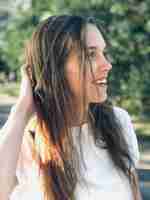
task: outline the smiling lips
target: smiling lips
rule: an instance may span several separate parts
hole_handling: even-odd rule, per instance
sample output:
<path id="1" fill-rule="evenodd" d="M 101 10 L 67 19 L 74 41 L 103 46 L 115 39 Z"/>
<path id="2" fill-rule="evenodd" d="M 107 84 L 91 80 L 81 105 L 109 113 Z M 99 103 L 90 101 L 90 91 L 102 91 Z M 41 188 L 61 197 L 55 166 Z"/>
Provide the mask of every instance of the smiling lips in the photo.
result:
<path id="1" fill-rule="evenodd" d="M 92 82 L 93 84 L 98 85 L 107 85 L 107 79 L 105 78 L 101 79 L 97 79 L 97 80 Z"/>

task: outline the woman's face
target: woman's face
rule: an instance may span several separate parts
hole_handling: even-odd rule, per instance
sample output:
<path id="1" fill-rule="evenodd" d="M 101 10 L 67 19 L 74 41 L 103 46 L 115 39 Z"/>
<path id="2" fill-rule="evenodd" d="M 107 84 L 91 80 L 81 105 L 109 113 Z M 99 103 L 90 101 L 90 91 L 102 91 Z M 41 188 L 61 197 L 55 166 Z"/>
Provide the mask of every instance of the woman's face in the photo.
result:
<path id="1" fill-rule="evenodd" d="M 100 102 L 104 102 L 107 98 L 107 80 L 108 74 L 112 67 L 111 63 L 107 60 L 104 54 L 106 46 L 104 39 L 101 34 L 97 27 L 91 24 L 88 24 L 86 28 L 86 44 L 88 52 L 89 57 L 91 61 L 93 72 L 94 77 L 93 78 L 92 73 L 89 64 L 87 64 L 86 69 L 87 67 L 85 78 L 85 82 L 84 80 L 83 84 L 85 84 L 86 94 L 87 103 L 94 102 L 98 103 Z M 79 105 L 82 101 L 82 99 L 84 92 L 82 91 L 82 78 L 80 72 L 80 67 L 76 51 L 75 50 L 71 52 L 67 62 L 66 65 L 67 78 L 69 82 L 71 90 L 72 90 L 75 96 L 76 100 L 76 101 Z M 102 82 L 101 83 L 97 85 L 94 81 L 98 79 Z"/>

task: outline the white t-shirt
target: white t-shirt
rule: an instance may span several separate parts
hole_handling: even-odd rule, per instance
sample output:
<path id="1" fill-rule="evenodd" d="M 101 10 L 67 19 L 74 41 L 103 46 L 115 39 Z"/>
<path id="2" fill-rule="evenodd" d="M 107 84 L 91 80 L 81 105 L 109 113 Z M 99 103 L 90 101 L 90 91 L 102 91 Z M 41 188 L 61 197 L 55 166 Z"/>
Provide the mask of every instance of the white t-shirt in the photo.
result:
<path id="1" fill-rule="evenodd" d="M 78 182 L 75 190 L 75 194 L 76 200 L 108 200 L 112 199 L 119 200 L 133 200 L 131 189 L 129 183 L 127 179 L 122 172 L 118 172 L 110 158 L 106 149 L 100 149 L 97 147 L 95 145 L 90 134 L 88 134 L 88 124 L 86 123 L 82 125 L 83 153 L 84 160 L 86 165 L 86 169 L 81 167 L 81 172 L 86 182 L 86 186 L 82 180 Z M 14 189 L 11 194 L 9 200 L 26 200 L 30 199 L 43 200 L 42 193 L 38 184 L 38 171 L 37 167 L 33 161 L 31 167 L 31 159 L 30 152 L 28 144 L 24 143 L 24 148 L 28 149 L 28 153 L 26 150 L 26 155 L 23 155 L 25 151 L 23 151 L 20 155 L 20 160 L 17 168 L 16 173 L 18 180 L 18 185 Z M 118 107 L 114 107 L 115 114 L 120 121 L 123 127 L 125 137 L 129 146 L 130 152 L 136 166 L 138 165 L 139 157 L 139 152 L 136 135 L 133 128 L 130 117 L 126 111 Z M 78 143 L 76 143 L 76 136 L 75 132 L 77 131 L 78 127 L 73 127 L 72 132 L 73 130 L 74 141 L 78 148 Z"/>

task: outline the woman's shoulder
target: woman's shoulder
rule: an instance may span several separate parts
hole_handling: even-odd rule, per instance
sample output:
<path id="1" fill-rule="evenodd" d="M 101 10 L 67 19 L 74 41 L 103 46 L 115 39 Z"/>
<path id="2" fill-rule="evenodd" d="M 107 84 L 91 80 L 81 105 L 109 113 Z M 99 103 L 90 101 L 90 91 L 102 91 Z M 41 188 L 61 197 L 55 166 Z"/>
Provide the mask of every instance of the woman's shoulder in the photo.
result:
<path id="1" fill-rule="evenodd" d="M 130 135 L 135 135 L 133 124 L 132 119 L 130 115 L 127 110 L 124 109 L 120 107 L 114 106 L 113 109 L 116 119 L 119 123 L 121 127 L 125 133 L 125 134 Z"/>
<path id="2" fill-rule="evenodd" d="M 115 106 L 113 106 L 113 110 L 116 116 L 116 117 L 121 118 L 121 117 L 126 118 L 130 118 L 128 111 L 121 107 Z"/>
<path id="3" fill-rule="evenodd" d="M 132 125 L 133 125 L 131 116 L 128 111 L 123 108 L 116 106 L 114 106 L 113 109 L 115 116 L 118 122 L 119 122 L 123 129 L 125 129 L 129 127 L 130 125 L 130 129 Z"/>
<path id="4" fill-rule="evenodd" d="M 132 119 L 129 114 L 125 109 L 119 107 L 115 107 L 113 108 L 117 119 L 120 123 L 121 127 L 123 131 L 122 131 L 129 147 L 129 150 L 134 161 L 135 165 L 136 167 L 140 158 L 140 156 L 138 144 L 137 138 L 134 127 L 132 120 Z"/>

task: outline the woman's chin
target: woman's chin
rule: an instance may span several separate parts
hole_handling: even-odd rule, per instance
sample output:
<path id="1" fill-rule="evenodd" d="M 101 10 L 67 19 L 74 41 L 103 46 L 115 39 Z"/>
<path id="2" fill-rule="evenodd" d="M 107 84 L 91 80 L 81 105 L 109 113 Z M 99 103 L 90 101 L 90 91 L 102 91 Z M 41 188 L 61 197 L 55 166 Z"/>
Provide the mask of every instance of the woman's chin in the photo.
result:
<path id="1" fill-rule="evenodd" d="M 90 100 L 90 103 L 102 103 L 106 101 L 107 99 L 107 94 L 106 94 L 102 96 L 98 98 L 98 97 L 94 99 L 94 98 Z"/>

